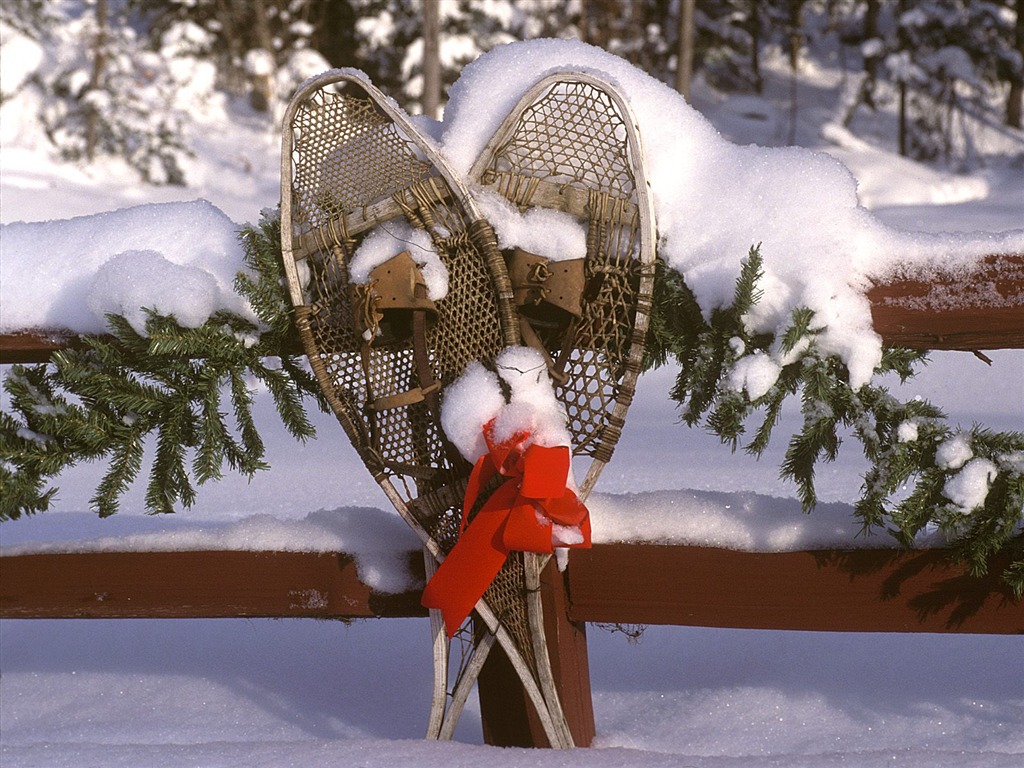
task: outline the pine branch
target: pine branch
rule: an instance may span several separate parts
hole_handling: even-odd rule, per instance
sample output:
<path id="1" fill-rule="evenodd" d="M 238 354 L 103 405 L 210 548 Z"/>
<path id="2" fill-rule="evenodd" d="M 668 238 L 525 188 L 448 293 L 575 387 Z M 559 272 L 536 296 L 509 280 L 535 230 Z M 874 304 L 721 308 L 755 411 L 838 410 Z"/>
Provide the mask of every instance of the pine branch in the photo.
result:
<path id="1" fill-rule="evenodd" d="M 172 512 L 177 505 L 190 506 L 196 499 L 196 486 L 222 477 L 225 467 L 249 476 L 266 468 L 265 447 L 252 414 L 253 394 L 248 381 L 266 384 L 279 416 L 290 434 L 303 441 L 315 435 L 304 406 L 309 397 L 326 410 L 319 387 L 294 351 L 300 348 L 282 276 L 278 220 L 267 218 L 242 233 L 246 270 L 238 275 L 235 288 L 249 301 L 260 323 L 227 313 L 219 313 L 197 328 L 181 327 L 174 318 L 147 311 L 145 333 L 139 333 L 123 316 L 107 316 L 111 338 L 86 338 L 84 349 L 57 352 L 47 366 L 13 366 L 3 383 L 13 406 L 0 420 L 0 520 L 47 510 L 58 490 L 47 486 L 60 471 L 83 461 L 106 461 L 108 468 L 89 503 L 101 517 L 117 512 L 119 500 L 141 473 L 146 443 L 155 447 L 146 485 L 146 509 L 150 512 Z M 281 358 L 281 368 L 269 368 L 264 360 L 270 357 Z M 228 409 L 235 425 L 227 421 Z"/>
<path id="2" fill-rule="evenodd" d="M 905 546 L 913 546 L 923 534 L 938 529 L 948 538 L 952 555 L 970 564 L 973 571 L 982 574 L 993 557 L 1011 556 L 1002 576 L 1020 598 L 1024 589 L 1024 433 L 995 433 L 975 427 L 967 435 L 972 458 L 986 460 L 995 469 L 981 503 L 967 510 L 954 503 L 956 480 L 963 467 L 938 466 L 938 447 L 960 433 L 946 423 L 945 413 L 925 400 L 900 401 L 882 387 L 871 384 L 852 390 L 845 365 L 835 356 L 821 353 L 815 341 L 821 332 L 810 309 L 802 306 L 792 313 L 790 325 L 776 337 L 750 333 L 744 320 L 762 297 L 758 284 L 764 271 L 756 246 L 741 264 L 731 306 L 715 308 L 707 320 L 681 275 L 662 267 L 657 276 L 647 364 L 654 367 L 674 358 L 681 368 L 669 396 L 680 405 L 683 421 L 689 425 L 702 424 L 736 451 L 751 417 L 760 412 L 762 421 L 743 450 L 758 456 L 766 449 L 787 397 L 799 396 L 803 420 L 800 430 L 790 437 L 779 475 L 794 482 L 804 510 L 811 510 L 817 502 L 815 475 L 818 463 L 836 460 L 846 431 L 858 441 L 869 464 L 854 511 L 865 531 L 884 527 Z M 734 371 L 755 355 L 768 355 L 781 369 L 776 382 L 754 400 L 737 386 Z M 906 382 L 927 359 L 925 352 L 885 348 L 876 375 L 893 373 Z"/>

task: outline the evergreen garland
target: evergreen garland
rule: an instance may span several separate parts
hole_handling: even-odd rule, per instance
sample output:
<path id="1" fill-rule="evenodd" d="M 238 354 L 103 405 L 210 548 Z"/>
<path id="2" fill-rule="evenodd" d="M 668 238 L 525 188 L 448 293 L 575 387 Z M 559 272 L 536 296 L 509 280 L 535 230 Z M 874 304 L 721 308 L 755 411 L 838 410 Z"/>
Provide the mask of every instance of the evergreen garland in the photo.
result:
<path id="1" fill-rule="evenodd" d="M 1024 591 L 1024 433 L 952 428 L 941 410 L 924 400 L 899 401 L 882 386 L 869 384 L 853 390 L 843 361 L 817 347 L 813 311 L 798 307 L 782 335 L 751 333 L 744 318 L 761 298 L 762 259 L 756 246 L 742 263 L 731 306 L 714 309 L 707 320 L 681 274 L 659 264 L 645 366 L 651 369 L 674 359 L 681 367 L 670 396 L 680 404 L 683 421 L 691 427 L 702 423 L 736 451 L 756 411 L 761 421 L 742 448 L 757 457 L 766 449 L 787 398 L 798 395 L 804 420 L 800 431 L 791 437 L 779 474 L 793 481 L 806 512 L 816 505 L 814 474 L 817 463 L 836 459 L 844 431 L 856 436 L 870 464 L 855 511 L 865 531 L 883 527 L 908 547 L 930 530 L 941 530 L 952 543 L 949 552 L 967 562 L 976 575 L 984 574 L 995 556 L 1018 599 Z M 140 473 L 147 439 L 154 439 L 155 450 L 145 499 L 148 512 L 165 512 L 193 503 L 196 485 L 222 476 L 224 465 L 249 476 L 265 467 L 264 447 L 252 417 L 251 378 L 267 386 L 286 429 L 300 441 L 315 434 L 302 405 L 307 396 L 327 410 L 315 380 L 303 364 L 281 272 L 279 220 L 268 217 L 241 233 L 249 273 L 239 273 L 234 288 L 249 300 L 262 325 L 258 327 L 238 316 L 222 312 L 198 328 L 182 328 L 173 318 L 149 312 L 145 335 L 139 335 L 122 316 L 107 316 L 113 337 L 87 337 L 85 350 L 56 352 L 48 366 L 13 366 L 4 383 L 12 411 L 0 413 L 0 520 L 48 509 L 56 490 L 45 486 L 60 470 L 82 461 L 106 460 L 109 466 L 90 503 L 102 517 L 116 512 L 119 498 Z M 779 363 L 775 383 L 752 399 L 734 374 L 759 356 Z M 923 352 L 886 348 L 876 374 L 894 373 L 904 382 L 927 357 Z M 985 476 L 989 490 L 976 509 L 961 508 L 952 489 L 966 470 Z M 225 396 L 231 405 L 233 428 L 222 409 Z M 279 358 L 280 367 L 268 366 L 267 359 Z"/>
<path id="2" fill-rule="evenodd" d="M 756 411 L 762 420 L 743 450 L 758 456 L 765 450 L 787 397 L 799 395 L 803 420 L 801 430 L 791 437 L 779 475 L 794 482 L 805 512 L 816 506 L 814 471 L 819 461 L 834 461 L 846 430 L 857 438 L 870 465 L 864 477 L 861 497 L 853 507 L 865 532 L 882 527 L 910 548 L 923 534 L 938 529 L 948 538 L 951 554 L 968 563 L 974 575 L 984 575 L 993 557 L 999 556 L 1004 578 L 1019 599 L 1024 593 L 1024 432 L 993 432 L 976 426 L 968 430 L 950 427 L 942 410 L 923 400 L 900 401 L 883 387 L 871 384 L 853 390 L 843 361 L 817 348 L 813 311 L 798 307 L 782 336 L 750 333 L 743 318 L 761 297 L 762 258 L 755 246 L 744 261 L 730 306 L 713 310 L 708 321 L 680 273 L 659 265 L 646 366 L 655 367 L 675 358 L 681 368 L 671 393 L 689 427 L 702 423 L 735 451 Z M 754 399 L 732 378 L 738 364 L 760 355 L 783 361 L 774 385 Z M 875 375 L 893 373 L 905 382 L 926 359 L 925 352 L 887 348 Z M 990 487 L 982 502 L 970 509 L 957 504 L 957 484 L 964 481 L 963 471 L 984 479 Z"/>
<path id="3" fill-rule="evenodd" d="M 47 484 L 64 469 L 83 461 L 104 460 L 109 466 L 89 504 L 101 517 L 116 513 L 119 498 L 139 475 L 147 442 L 153 442 L 153 458 L 144 502 L 149 513 L 173 512 L 176 504 L 190 506 L 195 498 L 195 486 L 221 477 L 225 466 L 248 476 L 266 467 L 264 446 L 253 419 L 251 381 L 265 385 L 285 426 L 294 437 L 304 441 L 315 434 L 302 403 L 309 396 L 325 407 L 314 377 L 304 367 L 289 301 L 281 277 L 279 219 L 265 217 L 257 228 L 247 227 L 241 234 L 248 273 L 240 273 L 235 279 L 235 291 L 248 299 L 261 325 L 222 311 L 197 328 L 183 328 L 171 317 L 147 312 L 146 335 L 139 334 L 121 315 L 107 315 L 111 337 L 86 337 L 84 349 L 59 351 L 47 365 L 13 366 L 4 383 L 12 409 L 0 414 L 0 519 L 11 519 L 48 509 L 57 490 Z"/>

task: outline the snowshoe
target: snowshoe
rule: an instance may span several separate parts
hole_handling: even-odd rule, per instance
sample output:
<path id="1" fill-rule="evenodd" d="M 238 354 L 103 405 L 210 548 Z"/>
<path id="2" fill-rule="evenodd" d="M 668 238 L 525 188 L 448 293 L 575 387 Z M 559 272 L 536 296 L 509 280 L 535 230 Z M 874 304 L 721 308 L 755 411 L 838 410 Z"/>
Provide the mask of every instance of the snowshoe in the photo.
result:
<path id="1" fill-rule="evenodd" d="M 503 348 L 519 342 L 506 269 L 492 231 L 467 192 L 428 139 L 398 107 L 357 71 L 334 70 L 304 83 L 285 114 L 282 153 L 282 244 L 286 275 L 301 339 L 325 396 L 363 462 L 393 505 L 424 542 L 428 580 L 459 540 L 466 488 L 473 468 L 450 443 L 440 425 L 440 402 L 445 389 L 472 363 L 495 360 Z M 431 610 L 435 663 L 434 695 L 427 736 L 450 739 L 461 709 L 495 641 L 508 655 L 536 709 L 552 746 L 573 746 L 551 679 L 546 649 L 539 620 L 527 617 L 526 555 L 510 555 L 474 610 L 479 623 L 458 633 L 471 654 L 449 690 L 449 640 L 440 612 Z"/>

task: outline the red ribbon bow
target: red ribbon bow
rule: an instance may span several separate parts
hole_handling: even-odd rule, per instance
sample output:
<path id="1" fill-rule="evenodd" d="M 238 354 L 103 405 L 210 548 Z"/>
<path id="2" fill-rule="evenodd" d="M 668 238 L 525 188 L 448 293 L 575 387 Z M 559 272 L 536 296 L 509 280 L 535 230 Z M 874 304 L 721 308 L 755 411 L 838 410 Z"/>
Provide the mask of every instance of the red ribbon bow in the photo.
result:
<path id="1" fill-rule="evenodd" d="M 469 479 L 464 500 L 462 526 L 459 539 L 424 589 L 422 605 L 442 610 L 449 638 L 453 636 L 499 571 L 509 553 L 514 550 L 544 553 L 553 553 L 552 523 L 567 527 L 578 526 L 583 536 L 583 542 L 564 546 L 589 548 L 591 536 L 588 510 L 572 490 L 566 487 L 571 458 L 568 446 L 546 447 L 526 442 L 531 434 L 520 431 L 501 444 L 494 441 L 494 423 L 492 419 L 482 430 L 489 451 L 476 462 Z M 468 517 L 481 491 L 496 473 L 508 478 L 492 495 L 469 524 Z"/>

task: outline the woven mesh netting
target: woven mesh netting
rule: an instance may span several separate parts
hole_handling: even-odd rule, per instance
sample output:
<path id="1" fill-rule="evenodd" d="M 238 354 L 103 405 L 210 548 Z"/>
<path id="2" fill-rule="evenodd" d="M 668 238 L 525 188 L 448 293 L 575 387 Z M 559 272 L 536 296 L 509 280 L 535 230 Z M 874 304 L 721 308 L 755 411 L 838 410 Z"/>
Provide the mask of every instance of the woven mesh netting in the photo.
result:
<path id="1" fill-rule="evenodd" d="M 571 352 L 565 369 L 568 379 L 555 391 L 567 410 L 575 453 L 607 461 L 621 432 L 622 422 L 612 414 L 616 402 L 627 404 L 632 397 L 636 371 L 626 377 L 632 345 L 643 342 L 634 335 L 640 280 L 640 221 L 636 187 L 628 151 L 626 127 L 622 116 L 605 92 L 586 82 L 558 82 L 523 110 L 516 125 L 495 150 L 480 179 L 523 209 L 535 204 L 552 205 L 552 200 L 565 199 L 564 189 L 574 186 L 587 201 L 584 214 L 588 231 L 583 314 L 570 341 Z M 562 330 L 534 327 L 553 358 L 563 347 Z M 560 198 L 542 194 L 544 189 L 560 189 Z"/>
<path id="2" fill-rule="evenodd" d="M 377 478 L 395 488 L 416 520 L 446 553 L 457 543 L 468 465 L 446 445 L 435 414 L 425 402 L 374 411 L 368 404 L 419 386 L 411 338 L 366 347 L 356 330 L 347 266 L 365 233 L 401 220 L 427 232 L 449 275 L 448 295 L 436 302 L 437 319 L 426 331 L 426 346 L 434 376 L 445 388 L 473 361 L 494 359 L 504 345 L 491 280 L 484 261 L 469 234 L 467 217 L 443 179 L 409 138 L 361 90 L 349 84 L 348 90 L 318 89 L 299 109 L 293 122 L 292 235 L 299 274 L 304 276 L 304 306 L 297 308 L 298 323 L 312 365 L 326 396 L 365 464 Z M 521 558 L 512 556 L 486 595 L 531 666 L 533 658 L 526 619 Z"/>

